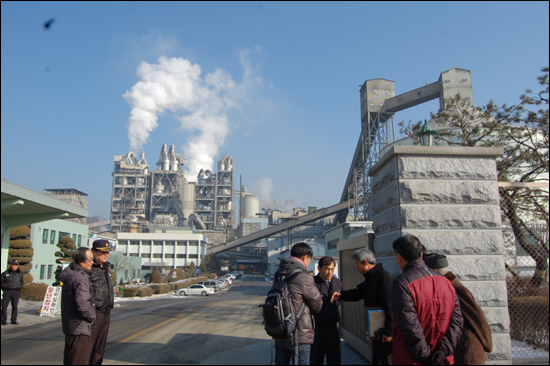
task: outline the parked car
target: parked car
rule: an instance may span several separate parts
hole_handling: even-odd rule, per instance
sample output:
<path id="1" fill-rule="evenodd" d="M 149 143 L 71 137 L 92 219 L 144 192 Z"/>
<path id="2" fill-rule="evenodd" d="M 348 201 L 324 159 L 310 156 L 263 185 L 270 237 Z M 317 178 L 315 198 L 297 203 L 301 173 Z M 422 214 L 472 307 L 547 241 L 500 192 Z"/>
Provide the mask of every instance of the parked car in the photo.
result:
<path id="1" fill-rule="evenodd" d="M 222 289 L 228 286 L 228 283 L 225 281 L 221 279 L 217 279 L 215 280 L 218 284 L 218 286 L 221 290 Z"/>
<path id="2" fill-rule="evenodd" d="M 209 281 L 202 281 L 198 282 L 198 284 L 203 285 L 209 288 L 213 288 L 215 291 L 219 291 L 221 289 L 219 286 L 217 281 L 213 280 Z"/>
<path id="3" fill-rule="evenodd" d="M 207 296 L 210 294 L 214 294 L 214 292 L 215 292 L 213 288 L 206 287 L 205 285 L 197 284 L 191 286 L 187 288 L 181 289 L 177 292 L 178 296 L 198 295 Z"/>

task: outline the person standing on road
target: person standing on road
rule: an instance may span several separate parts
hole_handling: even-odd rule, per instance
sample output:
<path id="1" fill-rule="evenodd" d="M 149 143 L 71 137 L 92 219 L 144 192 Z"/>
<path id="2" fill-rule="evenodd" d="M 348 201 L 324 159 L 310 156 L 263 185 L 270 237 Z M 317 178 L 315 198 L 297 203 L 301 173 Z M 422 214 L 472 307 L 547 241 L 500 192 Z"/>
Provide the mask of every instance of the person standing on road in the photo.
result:
<path id="1" fill-rule="evenodd" d="M 274 283 L 280 281 L 281 276 L 287 276 L 298 270 L 301 272 L 292 276 L 288 281 L 288 289 L 295 314 L 297 316 L 304 303 L 305 305 L 302 314 L 297 320 L 298 334 L 298 339 L 294 341 L 298 347 L 298 365 L 309 365 L 310 357 L 310 347 L 314 340 L 315 321 L 312 314 L 319 312 L 322 308 L 322 300 L 321 295 L 315 285 L 313 278 L 308 272 L 308 267 L 313 255 L 313 250 L 306 242 L 300 242 L 293 245 L 291 252 L 291 257 L 281 259 L 278 271 L 274 274 Z M 295 345 L 289 340 L 281 340 L 275 339 L 275 346 L 276 354 L 275 361 L 277 365 L 288 365 L 291 359 L 295 354 Z"/>
<path id="2" fill-rule="evenodd" d="M 426 266 L 422 259 L 423 255 L 420 240 L 412 235 L 405 235 L 400 237 L 393 242 L 393 248 L 396 253 L 396 261 L 403 272 L 395 278 L 391 291 L 391 300 L 395 321 L 393 331 L 393 338 L 392 361 L 394 365 L 399 364 L 410 365 L 425 364 L 438 365 L 454 363 L 453 353 L 462 334 L 463 324 L 463 319 L 460 308 L 458 298 L 452 285 L 446 278 Z"/>
<path id="3" fill-rule="evenodd" d="M 114 288 L 112 282 L 110 271 L 109 254 L 112 250 L 109 245 L 109 241 L 101 239 L 93 242 L 92 250 L 94 259 L 91 270 L 91 281 L 93 293 L 95 301 L 96 316 L 95 329 L 90 339 L 91 343 L 91 352 L 90 365 L 101 365 L 103 360 L 110 322 L 110 314 L 111 310 L 114 306 Z"/>
<path id="4" fill-rule="evenodd" d="M 73 252 L 73 262 L 60 274 L 60 279 L 63 283 L 61 305 L 61 309 L 62 325 L 65 336 L 65 344 L 63 365 L 88 365 L 90 361 L 91 348 L 90 345 L 90 339 L 93 333 L 96 316 L 95 303 L 90 279 L 92 264 L 94 259 L 93 254 L 88 248 L 80 247 Z"/>
<path id="5" fill-rule="evenodd" d="M 364 308 L 381 308 L 385 313 L 385 317 L 384 328 L 380 328 L 381 334 L 375 339 L 373 339 L 373 365 L 391 365 L 392 341 L 393 314 L 391 303 L 391 288 L 393 283 L 393 279 L 390 273 L 385 270 L 381 264 L 376 264 L 376 258 L 373 252 L 364 248 L 357 251 L 351 256 L 355 263 L 356 270 L 363 275 L 365 281 L 361 283 L 354 289 L 334 293 L 332 300 L 355 301 L 364 300 Z"/>
<path id="6" fill-rule="evenodd" d="M 493 352 L 491 328 L 484 313 L 469 290 L 461 283 L 451 271 L 448 271 L 448 261 L 446 256 L 436 253 L 431 254 L 424 255 L 423 259 L 427 266 L 446 277 L 451 283 L 455 289 L 457 295 L 464 320 L 464 328 L 463 333 L 455 350 L 454 355 L 455 363 L 462 365 L 484 365 L 487 359 L 487 352 Z"/>
<path id="7" fill-rule="evenodd" d="M 18 305 L 20 293 L 23 283 L 23 274 L 19 268 L 19 261 L 16 259 L 12 259 L 10 263 L 10 268 L 3 272 L 1 276 L 1 289 L 3 292 L 2 304 L 1 321 L 1 325 L 7 325 L 7 309 L 11 301 L 12 310 L 11 317 L 11 324 L 17 325 Z"/>
<path id="8" fill-rule="evenodd" d="M 341 350 L 340 333 L 338 325 L 340 318 L 339 307 L 340 301 L 331 302 L 333 293 L 342 291 L 342 283 L 338 278 L 334 277 L 335 265 L 333 258 L 326 256 L 319 259 L 318 266 L 319 273 L 314 277 L 315 285 L 321 294 L 322 298 L 322 308 L 320 312 L 314 314 L 315 324 L 315 332 L 314 341 L 311 347 L 310 365 L 323 365 L 326 354 L 327 365 L 341 365 Z"/>

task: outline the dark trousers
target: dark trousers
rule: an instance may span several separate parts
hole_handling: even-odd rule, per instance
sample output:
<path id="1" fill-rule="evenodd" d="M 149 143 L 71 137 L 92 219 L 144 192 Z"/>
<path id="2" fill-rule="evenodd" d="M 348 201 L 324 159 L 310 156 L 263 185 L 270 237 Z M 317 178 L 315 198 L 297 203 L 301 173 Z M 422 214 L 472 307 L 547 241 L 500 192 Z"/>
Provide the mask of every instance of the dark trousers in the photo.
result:
<path id="1" fill-rule="evenodd" d="M 104 314 L 97 312 L 96 322 L 95 325 L 95 329 L 90 339 L 90 351 L 91 349 L 90 365 L 101 365 L 103 360 L 110 322 L 110 314 Z"/>
<path id="2" fill-rule="evenodd" d="M 19 300 L 20 292 L 19 290 L 3 290 L 2 308 L 1 319 L 3 323 L 7 322 L 7 309 L 11 301 L 12 310 L 11 315 L 11 323 L 16 322 L 18 314 L 18 304 Z"/>
<path id="3" fill-rule="evenodd" d="M 373 365 L 392 365 L 392 347 L 393 343 L 383 343 L 380 341 L 375 340 L 372 344 L 373 344 Z"/>
<path id="4" fill-rule="evenodd" d="M 65 343 L 64 356 L 63 365 L 88 365 L 90 358 L 90 336 L 80 335 L 73 336 L 67 335 L 65 337 Z"/>
<path id="5" fill-rule="evenodd" d="M 275 340 L 275 365 L 289 365 L 291 364 L 296 365 L 295 361 L 296 353 L 296 347 L 289 342 L 279 340 Z M 298 349 L 298 365 L 309 365 L 310 355 L 310 344 L 299 344 Z"/>
<path id="6" fill-rule="evenodd" d="M 322 365 L 326 354 L 327 365 L 341 365 L 341 345 L 339 329 L 336 324 L 329 325 L 327 324 L 316 324 L 314 342 L 311 347 L 310 360 L 310 365 Z"/>

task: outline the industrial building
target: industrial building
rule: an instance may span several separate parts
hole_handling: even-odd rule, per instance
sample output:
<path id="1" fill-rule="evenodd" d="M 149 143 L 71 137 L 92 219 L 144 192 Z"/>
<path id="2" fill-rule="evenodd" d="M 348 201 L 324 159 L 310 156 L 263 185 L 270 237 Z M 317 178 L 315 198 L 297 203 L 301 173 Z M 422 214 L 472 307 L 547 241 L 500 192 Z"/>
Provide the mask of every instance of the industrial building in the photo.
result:
<path id="1" fill-rule="evenodd" d="M 141 258 L 141 276 L 151 272 L 153 268 L 165 271 L 175 268 L 179 268 L 183 269 L 193 262 L 196 266 L 200 266 L 206 254 L 206 235 L 194 232 L 191 228 L 165 227 L 148 233 L 131 233 L 121 232 L 117 234 L 117 239 L 118 243 L 117 250 L 126 256 Z"/>
<path id="2" fill-rule="evenodd" d="M 209 170 L 201 170 L 196 178 L 196 182 L 189 181 L 185 176 L 183 168 L 185 161 L 172 144 L 167 150 L 167 145 L 163 143 L 156 169 L 151 172 L 143 151 L 139 159 L 132 150 L 124 155 L 114 155 L 114 163 L 111 210 L 111 231 L 118 233 L 141 233 L 154 231 L 156 227 L 192 228 L 207 235 L 209 242 L 214 243 L 226 242 L 229 228 L 234 224 L 233 195 L 234 167 L 232 156 L 224 156 L 218 163 L 218 170 L 215 174 Z"/>
<path id="3" fill-rule="evenodd" d="M 88 207 L 88 203 L 87 194 L 73 188 L 65 188 L 63 189 L 44 189 L 46 195 L 64 202 L 87 209 Z M 82 224 L 86 224 L 86 218 L 71 218 L 66 220 Z"/>
<path id="4" fill-rule="evenodd" d="M 76 247 L 86 246 L 88 239 L 88 227 L 84 224 L 63 219 L 55 219 L 31 224 L 30 227 L 31 231 L 30 240 L 33 245 L 34 253 L 32 263 L 33 266 L 30 272 L 35 282 L 43 282 L 50 285 L 55 281 L 54 274 L 58 265 L 55 261 L 59 258 L 54 255 L 59 249 L 57 246 L 59 239 L 66 236 L 72 238 Z"/>

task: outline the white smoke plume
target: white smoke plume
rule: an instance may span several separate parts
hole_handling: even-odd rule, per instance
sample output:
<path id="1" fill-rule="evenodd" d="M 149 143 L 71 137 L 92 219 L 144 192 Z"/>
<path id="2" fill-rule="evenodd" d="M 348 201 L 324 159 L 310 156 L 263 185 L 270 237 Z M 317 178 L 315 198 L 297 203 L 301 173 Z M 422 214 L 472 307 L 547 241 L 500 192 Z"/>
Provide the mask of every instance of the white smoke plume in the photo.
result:
<path id="1" fill-rule="evenodd" d="M 142 61 L 137 70 L 137 75 L 140 79 L 132 88 L 123 95 L 132 108 L 128 123 L 128 133 L 131 149 L 138 150 L 147 143 L 151 132 L 158 126 L 157 120 L 160 113 L 169 110 L 180 116 L 181 129 L 190 131 L 193 135 L 182 148 L 187 168 L 187 178 L 194 181 L 200 169 L 213 169 L 214 161 L 231 130 L 228 113 L 239 108 L 242 101 L 247 97 L 254 86 L 261 85 L 262 81 L 248 59 L 249 51 L 242 51 L 241 56 L 241 65 L 243 69 L 243 83 L 236 83 L 228 72 L 218 69 L 201 78 L 201 65 L 191 63 L 188 59 L 174 57 L 170 58 L 162 56 L 155 65 Z"/>
<path id="2" fill-rule="evenodd" d="M 274 187 L 272 179 L 268 177 L 263 177 L 258 179 L 251 184 L 251 188 L 253 193 L 258 196 L 262 203 L 262 208 L 267 209 L 276 209 L 276 207 L 272 207 L 274 201 L 272 201 L 271 197 L 271 193 Z"/>

